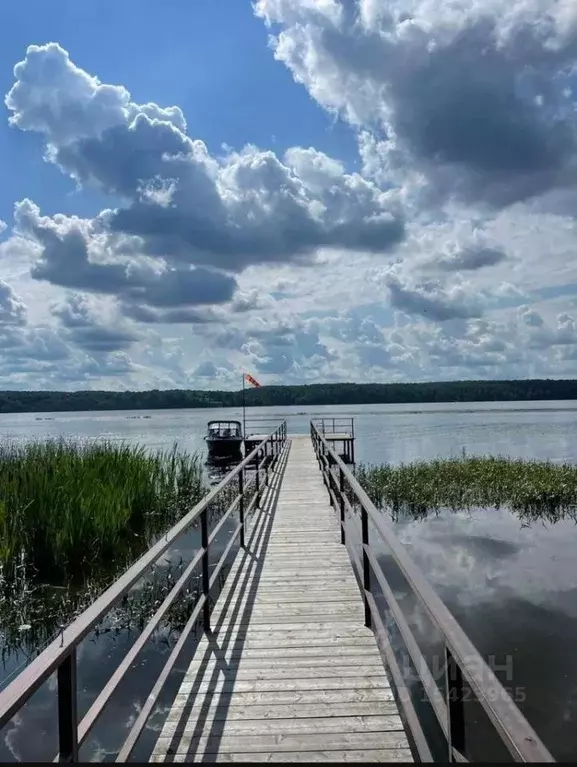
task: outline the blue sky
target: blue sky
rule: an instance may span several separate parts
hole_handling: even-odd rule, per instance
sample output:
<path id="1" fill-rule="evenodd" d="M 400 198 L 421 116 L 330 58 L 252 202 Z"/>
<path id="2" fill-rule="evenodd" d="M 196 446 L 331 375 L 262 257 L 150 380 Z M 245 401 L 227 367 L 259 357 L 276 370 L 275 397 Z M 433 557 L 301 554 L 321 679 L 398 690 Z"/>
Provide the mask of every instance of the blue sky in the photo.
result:
<path id="1" fill-rule="evenodd" d="M 142 3 L 135 0 L 32 0 L 4 5 L 0 52 L 0 85 L 4 98 L 0 131 L 0 385 L 9 388 L 112 388 L 237 387 L 240 370 L 250 370 L 264 382 L 377 381 L 523 377 L 574 377 L 577 372 L 576 264 L 577 154 L 576 91 L 577 7 L 550 0 L 465 0 L 454 7 L 422 0 L 196 0 Z"/>
<path id="2" fill-rule="evenodd" d="M 214 153 L 225 143 L 237 149 L 248 143 L 281 151 L 293 145 L 315 146 L 353 166 L 359 164 L 354 133 L 341 122 L 335 120 L 294 83 L 291 73 L 273 58 L 267 44 L 268 31 L 254 15 L 250 2 L 223 0 L 152 0 L 144 5 L 140 0 L 53 0 L 31 0 L 25 4 L 5 3 L 2 16 L 4 29 L 11 29 L 10 35 L 4 35 L 0 49 L 0 90 L 6 94 L 13 83 L 12 68 L 22 57 L 28 45 L 57 41 L 68 51 L 77 65 L 108 83 L 124 85 L 138 103 L 154 102 L 164 105 L 180 105 L 186 117 L 190 135 L 201 137 Z M 0 124 L 0 166 L 11 183 L 0 186 L 0 218 L 10 218 L 14 200 L 27 196 L 36 200 L 47 213 L 95 213 L 104 201 L 97 194 L 75 194 L 75 185 L 41 160 L 42 144 L 38 137 L 15 132 L 4 119 Z"/>

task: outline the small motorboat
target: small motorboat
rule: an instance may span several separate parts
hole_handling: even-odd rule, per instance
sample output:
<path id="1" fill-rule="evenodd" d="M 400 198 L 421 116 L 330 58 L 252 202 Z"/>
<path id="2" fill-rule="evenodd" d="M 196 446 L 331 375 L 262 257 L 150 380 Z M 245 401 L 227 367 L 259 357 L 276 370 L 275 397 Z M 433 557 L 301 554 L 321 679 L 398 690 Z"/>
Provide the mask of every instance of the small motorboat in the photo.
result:
<path id="1" fill-rule="evenodd" d="M 239 421 L 227 420 L 220 421 L 209 421 L 207 427 L 207 434 L 205 438 L 207 445 L 209 459 L 214 460 L 226 460 L 230 461 L 241 460 L 242 454 L 243 437 L 241 424 Z"/>

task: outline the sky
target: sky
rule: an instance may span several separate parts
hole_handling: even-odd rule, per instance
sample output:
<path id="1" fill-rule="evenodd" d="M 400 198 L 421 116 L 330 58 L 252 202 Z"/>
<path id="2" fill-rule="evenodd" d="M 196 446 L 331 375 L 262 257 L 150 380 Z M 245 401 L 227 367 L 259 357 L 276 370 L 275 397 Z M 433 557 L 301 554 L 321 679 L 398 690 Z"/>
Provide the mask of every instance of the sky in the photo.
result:
<path id="1" fill-rule="evenodd" d="M 355 0 L 131 0 L 32 0 L 3 3 L 0 54 L 0 171 L 0 389 L 55 389 L 240 388 L 243 370 L 265 384 L 575 377 L 577 372 L 577 116 L 577 4 L 572 0 Z"/>

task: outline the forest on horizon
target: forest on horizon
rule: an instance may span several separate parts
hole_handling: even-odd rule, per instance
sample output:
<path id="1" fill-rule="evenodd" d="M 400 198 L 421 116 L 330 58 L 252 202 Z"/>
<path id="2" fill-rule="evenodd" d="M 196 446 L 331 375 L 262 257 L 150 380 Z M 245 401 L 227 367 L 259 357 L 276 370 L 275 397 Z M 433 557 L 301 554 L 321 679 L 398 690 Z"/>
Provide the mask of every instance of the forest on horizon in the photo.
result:
<path id="1" fill-rule="evenodd" d="M 305 406 L 407 403 L 546 400 L 577 400 L 577 380 L 527 379 L 523 380 L 462 381 L 411 383 L 331 383 L 300 385 L 273 385 L 245 389 L 246 406 Z M 0 413 L 46 412 L 194 408 L 241 407 L 243 395 L 242 390 L 234 391 L 173 389 L 169 390 L 120 391 L 0 391 Z"/>

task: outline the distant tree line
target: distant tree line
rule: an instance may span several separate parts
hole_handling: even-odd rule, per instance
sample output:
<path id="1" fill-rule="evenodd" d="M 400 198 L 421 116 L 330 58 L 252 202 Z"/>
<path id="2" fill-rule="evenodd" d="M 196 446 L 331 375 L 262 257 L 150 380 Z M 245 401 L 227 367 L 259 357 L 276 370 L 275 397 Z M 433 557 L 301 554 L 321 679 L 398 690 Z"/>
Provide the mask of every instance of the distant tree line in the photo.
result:
<path id="1" fill-rule="evenodd" d="M 247 406 L 304 406 L 398 403 L 510 401 L 521 400 L 577 400 L 577 380 L 536 380 L 469 381 L 373 384 L 333 383 L 303 385 L 269 386 L 247 389 L 245 393 Z M 242 391 L 174 390 L 124 391 L 83 391 L 69 392 L 47 391 L 0 391 L 0 412 L 41 412 L 227 407 L 240 407 L 242 403 Z"/>

